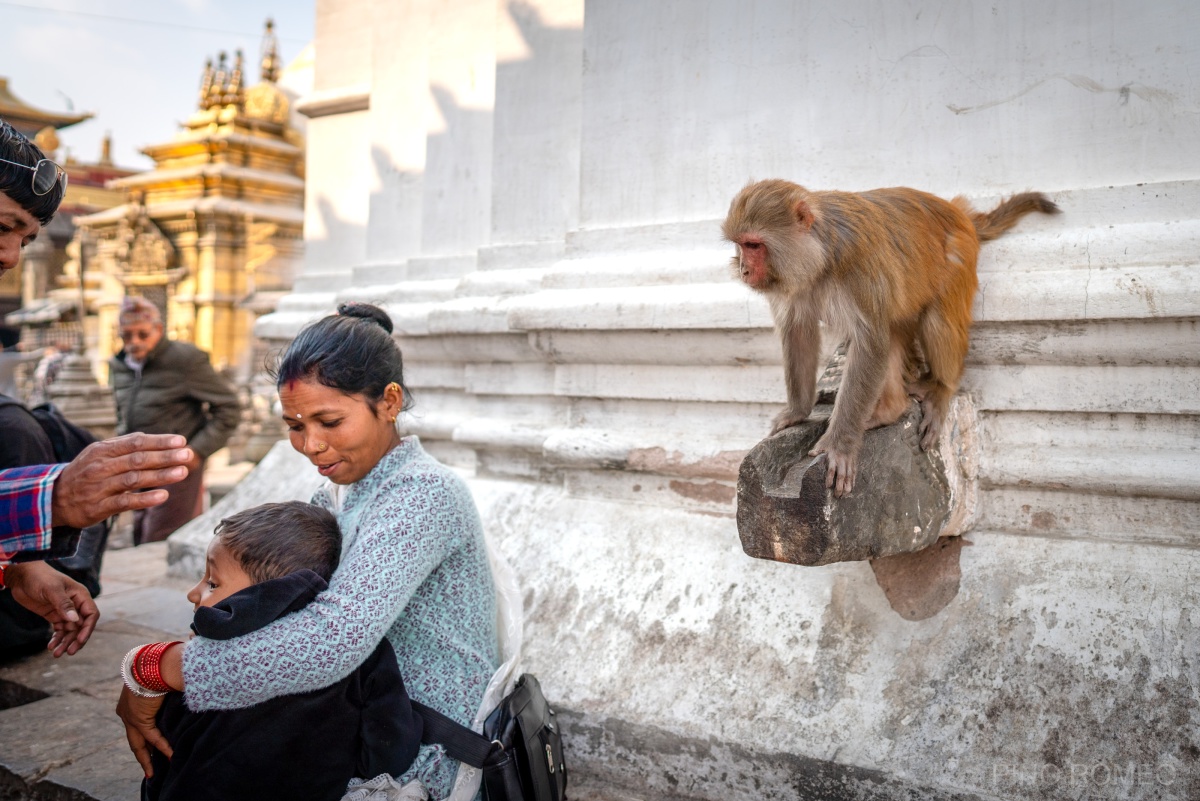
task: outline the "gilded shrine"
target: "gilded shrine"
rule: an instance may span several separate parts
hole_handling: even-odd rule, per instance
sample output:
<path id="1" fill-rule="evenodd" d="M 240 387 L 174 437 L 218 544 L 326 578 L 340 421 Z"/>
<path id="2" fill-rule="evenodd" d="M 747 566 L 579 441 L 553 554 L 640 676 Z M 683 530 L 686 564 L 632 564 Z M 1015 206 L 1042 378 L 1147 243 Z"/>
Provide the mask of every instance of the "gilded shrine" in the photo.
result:
<path id="1" fill-rule="evenodd" d="M 260 83 L 246 87 L 243 53 L 238 51 L 230 62 L 224 52 L 204 67 L 198 107 L 171 141 L 142 149 L 156 163 L 153 170 L 112 181 L 109 186 L 125 192 L 124 204 L 79 219 L 78 257 L 66 270 L 82 271 L 91 313 L 98 317 L 93 353 L 97 372 L 102 372 L 104 358 L 120 349 L 116 321 L 123 295 L 143 295 L 162 309 L 169 338 L 191 342 L 211 354 L 214 366 L 245 382 L 258 366 L 253 355 L 253 326 L 257 315 L 274 310 L 274 300 L 290 287 L 302 255 L 304 139 L 290 120 L 290 100 L 278 83 L 280 75 L 277 43 L 269 20 L 263 45 Z"/>

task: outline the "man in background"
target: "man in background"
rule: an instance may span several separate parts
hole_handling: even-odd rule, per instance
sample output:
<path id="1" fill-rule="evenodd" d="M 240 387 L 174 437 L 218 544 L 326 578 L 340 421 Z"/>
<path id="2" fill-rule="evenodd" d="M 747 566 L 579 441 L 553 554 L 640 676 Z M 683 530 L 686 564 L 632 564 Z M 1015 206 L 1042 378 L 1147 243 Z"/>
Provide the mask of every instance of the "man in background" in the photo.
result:
<path id="1" fill-rule="evenodd" d="M 171 488 L 169 499 L 161 505 L 135 512 L 133 535 L 135 545 L 162 540 L 202 512 L 203 472 L 205 459 L 225 444 L 240 421 L 240 405 L 233 385 L 213 369 L 207 354 L 190 344 L 169 340 L 164 334 L 163 320 L 157 307 L 142 297 L 126 296 L 118 320 L 124 348 L 110 360 L 110 374 L 118 415 L 118 434 L 140 431 L 152 434 L 179 434 L 185 436 L 195 457 L 186 479 Z"/>

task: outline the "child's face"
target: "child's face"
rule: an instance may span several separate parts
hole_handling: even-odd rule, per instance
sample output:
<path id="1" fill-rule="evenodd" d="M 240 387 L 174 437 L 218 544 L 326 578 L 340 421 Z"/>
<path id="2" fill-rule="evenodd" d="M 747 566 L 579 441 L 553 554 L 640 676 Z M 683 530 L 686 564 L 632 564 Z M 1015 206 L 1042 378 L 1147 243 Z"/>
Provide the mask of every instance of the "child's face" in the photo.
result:
<path id="1" fill-rule="evenodd" d="M 202 606 L 210 607 L 233 594 L 249 587 L 255 583 L 244 571 L 239 562 L 228 552 L 219 536 L 212 539 L 207 551 L 205 576 L 187 594 L 187 599 L 192 602 L 195 608 Z"/>

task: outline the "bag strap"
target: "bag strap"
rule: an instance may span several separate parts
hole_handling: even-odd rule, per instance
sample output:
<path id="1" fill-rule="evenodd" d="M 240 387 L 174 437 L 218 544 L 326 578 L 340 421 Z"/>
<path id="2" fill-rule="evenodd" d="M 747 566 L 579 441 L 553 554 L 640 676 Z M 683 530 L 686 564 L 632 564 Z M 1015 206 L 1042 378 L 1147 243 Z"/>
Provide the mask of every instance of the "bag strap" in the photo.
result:
<path id="1" fill-rule="evenodd" d="M 426 705 L 411 699 L 411 705 L 421 716 L 424 723 L 422 739 L 423 744 L 442 744 L 451 757 L 473 767 L 481 769 L 490 763 L 494 764 L 496 760 L 490 759 L 498 749 L 503 755 L 503 748 L 479 734 Z"/>

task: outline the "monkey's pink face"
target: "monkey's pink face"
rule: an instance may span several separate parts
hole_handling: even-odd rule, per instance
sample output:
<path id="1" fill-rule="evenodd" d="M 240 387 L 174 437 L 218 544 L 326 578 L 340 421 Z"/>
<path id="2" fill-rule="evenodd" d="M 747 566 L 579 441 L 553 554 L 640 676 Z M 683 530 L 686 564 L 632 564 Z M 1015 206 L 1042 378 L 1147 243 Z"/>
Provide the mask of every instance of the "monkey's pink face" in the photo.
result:
<path id="1" fill-rule="evenodd" d="M 756 238 L 747 237 L 737 242 L 739 257 L 740 277 L 751 289 L 764 290 L 774 281 L 774 275 L 769 266 L 767 248 L 764 242 Z"/>

